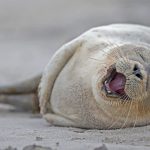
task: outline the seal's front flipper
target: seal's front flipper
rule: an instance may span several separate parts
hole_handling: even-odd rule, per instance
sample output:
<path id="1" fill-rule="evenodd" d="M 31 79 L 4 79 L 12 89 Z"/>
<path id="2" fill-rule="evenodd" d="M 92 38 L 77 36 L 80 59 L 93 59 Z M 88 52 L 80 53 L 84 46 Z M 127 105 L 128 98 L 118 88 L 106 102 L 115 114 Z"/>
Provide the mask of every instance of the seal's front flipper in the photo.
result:
<path id="1" fill-rule="evenodd" d="M 57 51 L 49 62 L 45 69 L 44 73 L 43 74 L 41 82 L 39 88 L 39 94 L 40 104 L 41 114 L 45 114 L 48 112 L 48 108 L 50 112 L 52 112 L 50 104 L 50 99 L 54 83 L 59 74 L 64 67 L 76 51 L 78 49 L 81 47 L 82 41 L 80 38 L 78 38 L 63 46 Z"/>

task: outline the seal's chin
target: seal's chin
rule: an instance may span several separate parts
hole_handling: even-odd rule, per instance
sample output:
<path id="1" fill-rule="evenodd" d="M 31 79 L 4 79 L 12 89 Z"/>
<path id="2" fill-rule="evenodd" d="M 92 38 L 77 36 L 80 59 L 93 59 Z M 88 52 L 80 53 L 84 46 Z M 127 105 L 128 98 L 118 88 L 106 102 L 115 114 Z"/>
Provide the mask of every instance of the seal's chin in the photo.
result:
<path id="1" fill-rule="evenodd" d="M 124 74 L 117 72 L 115 67 L 112 68 L 112 66 L 109 70 L 108 68 L 107 74 L 105 78 L 103 83 L 103 87 L 105 91 L 107 97 L 119 98 L 124 99 L 129 99 L 129 98 L 126 93 L 125 90 L 126 78 Z"/>

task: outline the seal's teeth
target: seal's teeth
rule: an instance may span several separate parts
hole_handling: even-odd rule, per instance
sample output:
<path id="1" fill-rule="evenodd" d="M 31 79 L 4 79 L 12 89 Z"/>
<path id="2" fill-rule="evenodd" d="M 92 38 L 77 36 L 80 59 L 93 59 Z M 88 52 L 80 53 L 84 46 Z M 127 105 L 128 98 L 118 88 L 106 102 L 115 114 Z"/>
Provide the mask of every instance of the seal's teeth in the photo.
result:
<path id="1" fill-rule="evenodd" d="M 113 93 L 109 90 L 106 91 L 110 94 Z"/>

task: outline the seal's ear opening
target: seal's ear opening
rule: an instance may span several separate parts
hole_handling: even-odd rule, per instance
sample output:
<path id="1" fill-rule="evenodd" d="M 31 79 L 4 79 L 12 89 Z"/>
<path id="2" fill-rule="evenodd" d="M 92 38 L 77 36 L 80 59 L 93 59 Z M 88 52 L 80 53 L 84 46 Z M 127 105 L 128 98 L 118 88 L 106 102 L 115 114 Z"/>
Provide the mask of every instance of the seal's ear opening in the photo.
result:
<path id="1" fill-rule="evenodd" d="M 39 87 L 39 95 L 40 109 L 41 114 L 43 114 L 43 115 L 49 112 L 49 111 L 52 112 L 52 110 L 48 110 L 48 108 L 51 109 L 50 103 L 50 99 L 52 91 L 55 81 L 59 74 L 66 64 L 70 59 L 79 47 L 80 47 L 82 43 L 82 39 L 80 38 L 78 38 L 66 44 L 59 49 L 54 55 L 49 62 L 44 71 Z"/>

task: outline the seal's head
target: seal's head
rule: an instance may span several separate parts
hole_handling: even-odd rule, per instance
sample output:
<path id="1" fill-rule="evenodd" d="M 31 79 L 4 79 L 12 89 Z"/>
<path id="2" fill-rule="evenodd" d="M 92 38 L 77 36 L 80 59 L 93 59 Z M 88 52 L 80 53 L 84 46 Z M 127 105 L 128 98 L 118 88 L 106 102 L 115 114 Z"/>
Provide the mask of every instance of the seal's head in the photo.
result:
<path id="1" fill-rule="evenodd" d="M 149 100 L 150 96 L 150 61 L 149 57 L 150 55 L 150 51 L 147 47 L 130 45 L 125 44 L 125 45 L 115 47 L 110 50 L 110 53 L 106 54 L 105 59 L 105 65 L 98 71 L 96 81 L 95 83 L 96 87 L 94 92 L 96 101 L 103 107 L 104 106 L 105 111 L 107 114 L 114 115 L 114 110 L 117 110 L 119 106 L 123 112 L 121 115 L 119 110 L 118 114 L 115 116 L 120 118 L 118 118 L 118 122 L 122 120 L 123 123 L 126 118 L 128 113 L 128 123 L 123 125 L 126 127 L 135 124 L 141 125 L 146 124 L 147 120 L 139 122 L 140 119 L 149 118 L 150 113 L 149 112 L 150 104 Z M 106 107 L 103 104 L 105 103 L 106 105 L 110 104 L 114 107 Z M 138 121 L 135 121 L 135 113 L 138 117 Z M 117 126 L 121 127 L 120 125 Z"/>

